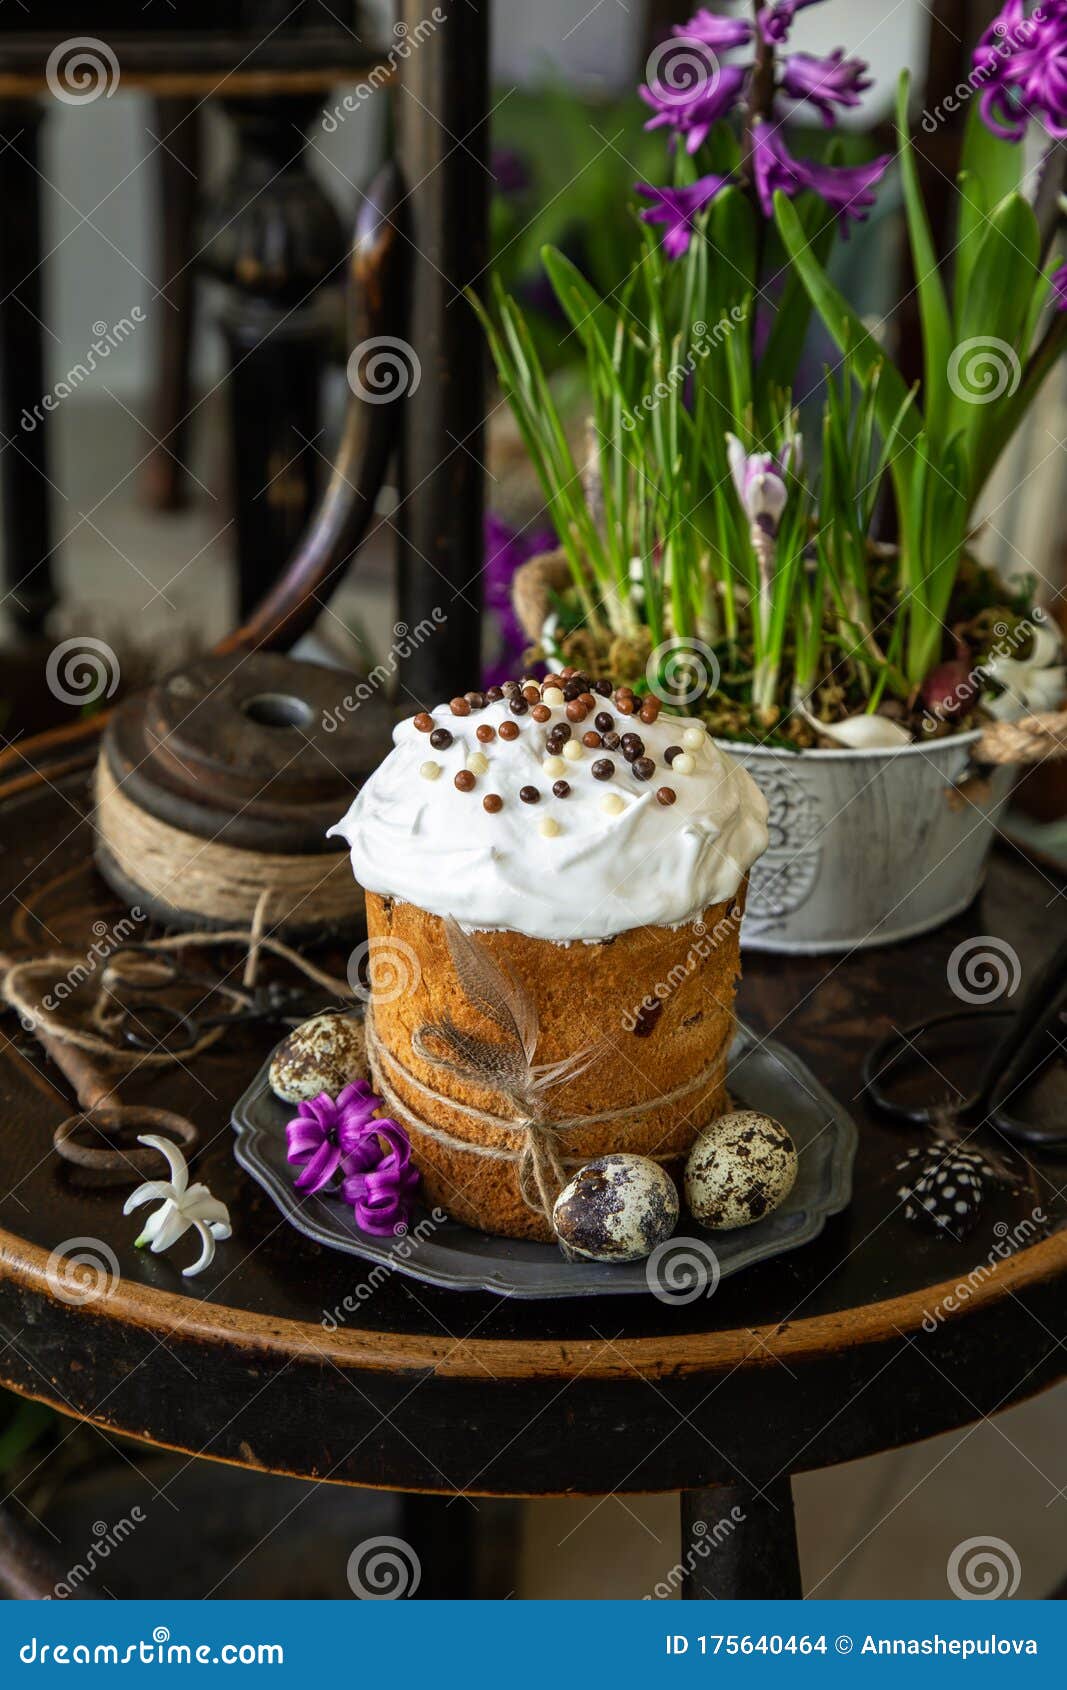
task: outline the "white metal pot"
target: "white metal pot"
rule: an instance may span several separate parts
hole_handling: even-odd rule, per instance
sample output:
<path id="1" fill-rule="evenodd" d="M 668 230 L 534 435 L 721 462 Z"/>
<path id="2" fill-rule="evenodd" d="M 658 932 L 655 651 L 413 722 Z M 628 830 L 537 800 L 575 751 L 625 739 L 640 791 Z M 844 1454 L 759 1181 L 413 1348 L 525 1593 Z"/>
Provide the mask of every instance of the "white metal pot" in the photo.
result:
<path id="1" fill-rule="evenodd" d="M 892 750 L 815 750 L 791 752 L 735 742 L 716 742 L 745 765 L 767 796 L 770 805 L 768 850 L 752 870 L 741 946 L 754 950 L 796 953 L 838 952 L 901 940 L 937 926 L 967 907 L 981 886 L 996 821 L 1008 797 L 1015 770 L 1007 765 L 988 772 L 988 782 L 964 796 L 955 790 L 968 771 L 980 731 Z"/>

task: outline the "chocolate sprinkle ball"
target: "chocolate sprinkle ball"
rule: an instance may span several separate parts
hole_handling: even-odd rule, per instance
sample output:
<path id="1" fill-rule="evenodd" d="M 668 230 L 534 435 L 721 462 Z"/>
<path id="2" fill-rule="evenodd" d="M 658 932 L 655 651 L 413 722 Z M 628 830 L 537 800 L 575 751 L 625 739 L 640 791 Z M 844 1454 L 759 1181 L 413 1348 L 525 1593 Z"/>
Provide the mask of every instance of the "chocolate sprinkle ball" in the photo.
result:
<path id="1" fill-rule="evenodd" d="M 458 742 L 467 763 L 453 778 L 456 789 L 467 794 L 490 772 L 494 742 L 509 744 L 520 737 L 520 724 L 511 718 L 529 715 L 531 725 L 546 731 L 525 745 L 551 782 L 551 795 L 560 800 L 588 794 L 588 779 L 610 784 L 617 773 L 618 763 L 602 751 L 625 759 L 636 782 L 651 782 L 659 761 L 681 773 L 694 773 L 695 735 L 705 740 L 704 728 L 675 719 L 674 729 L 682 742 L 660 750 L 660 732 L 653 739 L 654 756 L 647 753 L 645 740 L 634 728 L 652 729 L 661 716 L 661 703 L 654 695 L 636 695 L 632 686 L 594 678 L 570 665 L 537 681 L 530 676 L 452 698 L 447 707 L 455 718 L 497 707 L 494 721 L 482 721 L 473 733 L 480 749 L 472 750 L 463 730 L 439 726 L 428 711 L 419 711 L 412 720 L 417 731 L 428 735 L 431 748 L 443 753 Z M 630 807 L 630 801 L 617 789 L 598 799 L 597 808 L 617 815 Z M 659 786 L 653 793 L 657 806 L 668 808 L 679 799 L 674 786 Z M 496 815 L 506 806 L 502 793 L 488 792 L 481 801 L 486 814 Z M 538 805 L 544 795 L 536 785 L 523 785 L 516 794 L 523 804 Z M 444 772 L 440 764 L 422 764 L 420 771 L 428 780 Z M 551 816 L 540 823 L 542 834 L 559 829 Z M 565 768 L 570 776 L 573 764 L 573 778 L 552 778 Z M 589 764 L 583 764 L 583 748 L 593 754 Z M 499 706 L 507 712 L 501 722 Z M 505 746 L 495 745 L 499 756 Z"/>

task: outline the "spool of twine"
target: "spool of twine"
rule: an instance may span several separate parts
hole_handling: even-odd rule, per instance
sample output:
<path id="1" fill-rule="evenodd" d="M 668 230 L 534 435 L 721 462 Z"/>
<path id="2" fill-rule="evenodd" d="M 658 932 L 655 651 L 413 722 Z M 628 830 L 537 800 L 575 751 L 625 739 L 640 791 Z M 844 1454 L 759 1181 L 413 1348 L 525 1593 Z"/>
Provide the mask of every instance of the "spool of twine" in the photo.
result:
<path id="1" fill-rule="evenodd" d="M 123 794 L 103 755 L 96 768 L 95 793 L 97 838 L 125 881 L 143 890 L 147 898 L 187 916 L 235 926 L 252 922 L 265 889 L 270 892 L 271 926 L 311 928 L 337 923 L 353 916 L 355 893 L 347 852 L 280 854 L 239 848 L 185 832 L 149 813 Z"/>

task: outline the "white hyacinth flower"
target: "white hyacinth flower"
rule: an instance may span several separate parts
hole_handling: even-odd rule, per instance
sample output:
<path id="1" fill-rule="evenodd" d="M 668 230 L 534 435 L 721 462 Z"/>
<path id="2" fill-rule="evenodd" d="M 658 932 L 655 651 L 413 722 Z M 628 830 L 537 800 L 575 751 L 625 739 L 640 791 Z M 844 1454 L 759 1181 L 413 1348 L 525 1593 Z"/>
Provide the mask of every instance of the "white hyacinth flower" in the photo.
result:
<path id="1" fill-rule="evenodd" d="M 141 1205 L 158 1200 L 161 1205 L 149 1218 L 136 1242 L 136 1247 L 149 1247 L 154 1254 L 167 1250 L 192 1228 L 201 1239 L 201 1254 L 195 1262 L 182 1270 L 183 1277 L 194 1277 L 209 1265 L 214 1258 L 216 1241 L 230 1238 L 231 1230 L 227 1206 L 212 1196 L 204 1183 L 188 1184 L 188 1168 L 184 1154 L 176 1143 L 156 1135 L 142 1135 L 137 1142 L 159 1151 L 169 1164 L 172 1179 L 145 1182 L 134 1191 L 123 1206 L 125 1216 Z"/>
<path id="2" fill-rule="evenodd" d="M 1005 689 L 996 698 L 986 696 L 982 701 L 989 714 L 1000 720 L 1014 720 L 1025 714 L 1052 711 L 1060 706 L 1067 688 L 1067 669 L 1062 662 L 1062 638 L 1044 617 L 1039 621 L 1035 613 L 1031 655 L 1024 660 L 998 655 L 983 663 L 983 674 Z"/>

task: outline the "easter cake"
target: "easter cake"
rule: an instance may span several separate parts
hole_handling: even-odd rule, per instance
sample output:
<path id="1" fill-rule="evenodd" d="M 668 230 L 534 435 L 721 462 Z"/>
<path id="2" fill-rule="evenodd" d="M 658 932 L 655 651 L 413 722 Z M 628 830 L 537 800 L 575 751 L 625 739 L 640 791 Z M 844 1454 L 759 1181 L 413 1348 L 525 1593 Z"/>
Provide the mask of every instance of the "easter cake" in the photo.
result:
<path id="1" fill-rule="evenodd" d="M 745 770 L 713 744 L 698 722 L 661 712 L 658 701 L 566 669 L 556 676 L 467 694 L 400 723 L 390 752 L 333 830 L 348 841 L 355 878 L 366 892 L 371 987 L 366 1020 L 367 1052 L 376 1088 L 408 1131 L 427 1199 L 474 1228 L 503 1236 L 552 1239 L 552 1206 L 576 1167 L 615 1152 L 653 1157 L 677 1178 L 699 1130 L 727 1107 L 725 1081 L 747 873 L 767 843 L 766 802 Z"/>

